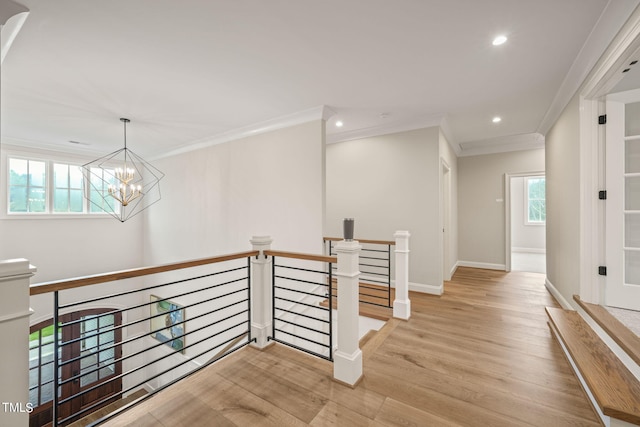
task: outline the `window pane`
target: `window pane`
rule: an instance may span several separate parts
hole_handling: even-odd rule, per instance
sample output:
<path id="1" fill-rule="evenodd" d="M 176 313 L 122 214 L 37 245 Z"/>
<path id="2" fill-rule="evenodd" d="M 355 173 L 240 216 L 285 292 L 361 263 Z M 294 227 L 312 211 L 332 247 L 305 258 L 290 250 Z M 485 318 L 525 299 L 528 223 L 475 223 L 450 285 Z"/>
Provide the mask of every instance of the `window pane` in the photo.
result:
<path id="1" fill-rule="evenodd" d="M 56 188 L 68 188 L 69 174 L 68 165 L 62 164 L 54 164 L 54 184 Z"/>
<path id="2" fill-rule="evenodd" d="M 56 188 L 54 191 L 54 212 L 68 212 L 69 208 L 68 191 L 67 189 L 62 189 Z"/>
<path id="3" fill-rule="evenodd" d="M 82 213 L 84 209 L 83 208 L 83 190 L 79 189 L 69 189 L 70 197 L 70 211 L 73 212 Z"/>
<path id="4" fill-rule="evenodd" d="M 115 325 L 114 324 L 114 315 L 110 315 L 106 316 L 100 317 L 99 322 L 100 327 L 103 328 L 104 328 Z"/>
<path id="5" fill-rule="evenodd" d="M 114 331 L 110 330 L 112 331 L 101 332 L 99 336 L 99 344 L 102 346 L 108 345 L 113 343 L 114 341 Z"/>
<path id="6" fill-rule="evenodd" d="M 28 193 L 28 212 L 46 212 L 46 205 L 45 192 L 44 188 L 37 188 L 30 187 Z"/>
<path id="7" fill-rule="evenodd" d="M 27 187 L 15 186 L 10 186 L 9 207 L 9 212 L 27 212 Z"/>
<path id="8" fill-rule="evenodd" d="M 33 407 L 38 406 L 38 387 L 29 390 L 29 402 Z"/>
<path id="9" fill-rule="evenodd" d="M 82 168 L 79 166 L 69 165 L 69 175 L 70 179 L 69 184 L 70 188 L 76 189 L 80 189 L 84 188 L 83 181 L 84 180 L 82 172 Z"/>
<path id="10" fill-rule="evenodd" d="M 633 176 L 631 177 L 625 177 L 625 210 L 640 210 L 640 177 Z"/>
<path id="11" fill-rule="evenodd" d="M 546 219 L 545 182 L 545 178 L 529 178 L 525 181 L 527 182 L 527 222 L 534 223 L 544 223 Z"/>
<path id="12" fill-rule="evenodd" d="M 29 185 L 41 187 L 45 186 L 45 162 L 29 160 Z"/>
<path id="13" fill-rule="evenodd" d="M 36 368 L 30 369 L 29 372 L 29 387 L 31 388 L 35 387 L 39 385 L 39 370 L 36 366 Z"/>
<path id="14" fill-rule="evenodd" d="M 53 400 L 53 383 L 48 383 L 41 386 L 41 404 Z"/>
<path id="15" fill-rule="evenodd" d="M 27 176 L 28 172 L 27 165 L 28 164 L 27 160 L 19 159 L 10 159 L 10 181 L 11 185 L 18 185 L 27 186 Z"/>

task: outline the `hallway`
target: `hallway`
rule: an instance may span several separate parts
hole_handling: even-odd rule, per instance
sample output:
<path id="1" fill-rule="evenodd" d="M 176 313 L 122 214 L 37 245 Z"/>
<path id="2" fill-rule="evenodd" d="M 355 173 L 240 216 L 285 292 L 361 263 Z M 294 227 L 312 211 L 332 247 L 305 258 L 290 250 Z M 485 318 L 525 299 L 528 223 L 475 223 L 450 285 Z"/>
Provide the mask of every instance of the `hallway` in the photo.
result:
<path id="1" fill-rule="evenodd" d="M 361 346 L 364 356 L 364 378 L 353 390 L 331 380 L 332 364 L 276 344 L 263 351 L 247 348 L 173 386 L 104 425 L 115 426 L 308 425 L 407 425 L 470 426 L 569 425 L 596 426 L 600 423 L 560 348 L 549 332 L 544 307 L 557 305 L 544 286 L 544 276 L 539 274 L 459 268 L 441 297 L 412 293 L 412 317 L 409 321 L 391 320 L 376 334 L 365 339 Z"/>

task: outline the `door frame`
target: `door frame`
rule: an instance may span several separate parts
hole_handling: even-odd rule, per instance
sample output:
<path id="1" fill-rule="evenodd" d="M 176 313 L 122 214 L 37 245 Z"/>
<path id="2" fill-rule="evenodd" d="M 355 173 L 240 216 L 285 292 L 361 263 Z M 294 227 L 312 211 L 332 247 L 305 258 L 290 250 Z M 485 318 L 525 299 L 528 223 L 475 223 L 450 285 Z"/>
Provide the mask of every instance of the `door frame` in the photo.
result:
<path id="1" fill-rule="evenodd" d="M 604 99 L 624 76 L 624 71 L 632 60 L 640 55 L 640 7 L 635 9 L 593 68 L 576 94 L 579 98 L 580 166 L 580 273 L 579 281 L 580 299 L 588 303 L 600 304 L 604 302 L 605 277 L 598 275 L 598 266 L 605 264 L 604 231 L 604 205 L 597 197 L 598 191 L 607 189 L 604 174 L 605 155 L 604 150 L 604 127 L 598 125 L 598 116 L 605 113 Z"/>
<path id="2" fill-rule="evenodd" d="M 440 200 L 441 212 L 442 246 L 441 244 L 442 256 L 443 282 L 451 280 L 453 270 L 450 264 L 451 240 L 451 234 L 450 230 L 451 226 L 451 168 L 444 158 L 440 158 L 440 178 L 441 186 L 440 190 L 441 198 Z"/>
<path id="3" fill-rule="evenodd" d="M 512 230 L 511 215 L 512 211 L 511 188 L 511 178 L 540 177 L 546 177 L 545 171 L 536 171 L 534 172 L 529 172 L 507 173 L 504 174 L 504 198 L 505 220 L 505 272 L 511 272 L 511 263 L 512 243 L 511 238 Z"/>

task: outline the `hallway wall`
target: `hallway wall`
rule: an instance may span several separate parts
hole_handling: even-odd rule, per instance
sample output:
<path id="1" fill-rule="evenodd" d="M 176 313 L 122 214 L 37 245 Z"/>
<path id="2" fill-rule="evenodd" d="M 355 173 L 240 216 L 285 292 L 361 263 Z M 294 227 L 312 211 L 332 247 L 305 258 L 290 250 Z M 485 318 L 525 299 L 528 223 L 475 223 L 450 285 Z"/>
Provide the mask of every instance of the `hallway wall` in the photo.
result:
<path id="1" fill-rule="evenodd" d="M 342 218 L 355 217 L 355 238 L 393 240 L 393 233 L 398 230 L 408 230 L 411 234 L 409 279 L 414 289 L 442 290 L 442 260 L 439 195 L 440 187 L 439 127 L 427 128 L 332 144 L 327 147 L 327 207 L 325 231 L 326 235 L 342 237 Z"/>
<path id="2" fill-rule="evenodd" d="M 493 269 L 505 269 L 505 212 L 504 173 L 514 173 L 545 171 L 545 149 L 528 150 L 464 157 L 458 158 L 459 172 L 459 190 L 458 194 L 459 224 L 459 265 Z"/>

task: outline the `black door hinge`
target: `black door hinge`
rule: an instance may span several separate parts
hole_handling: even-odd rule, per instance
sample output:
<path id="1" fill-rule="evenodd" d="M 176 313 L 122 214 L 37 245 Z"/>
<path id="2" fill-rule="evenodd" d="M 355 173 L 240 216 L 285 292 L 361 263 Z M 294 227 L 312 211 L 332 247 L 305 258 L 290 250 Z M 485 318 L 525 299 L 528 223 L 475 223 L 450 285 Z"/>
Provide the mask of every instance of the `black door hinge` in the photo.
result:
<path id="1" fill-rule="evenodd" d="M 605 266 L 599 266 L 598 269 L 598 274 L 602 276 L 606 276 L 607 274 L 607 267 Z"/>
<path id="2" fill-rule="evenodd" d="M 607 116 L 605 115 L 600 115 L 598 118 L 598 123 L 599 125 L 603 125 L 606 124 L 607 120 Z"/>
<path id="3" fill-rule="evenodd" d="M 599 200 L 606 200 L 607 198 L 607 191 L 605 190 L 601 190 L 600 192 L 599 190 L 598 196 Z"/>

